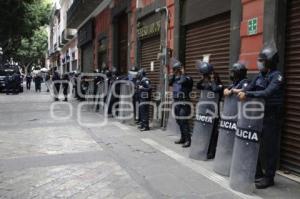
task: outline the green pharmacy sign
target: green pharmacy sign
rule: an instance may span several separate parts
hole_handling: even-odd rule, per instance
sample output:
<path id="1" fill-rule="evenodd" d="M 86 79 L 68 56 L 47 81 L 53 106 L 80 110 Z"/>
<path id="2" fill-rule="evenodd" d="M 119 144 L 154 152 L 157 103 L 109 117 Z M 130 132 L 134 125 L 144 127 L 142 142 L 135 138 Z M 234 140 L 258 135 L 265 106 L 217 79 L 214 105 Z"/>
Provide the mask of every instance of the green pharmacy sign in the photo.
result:
<path id="1" fill-rule="evenodd" d="M 251 18 L 253 19 L 249 19 L 248 22 L 248 35 L 253 35 L 257 34 L 258 30 L 258 18 Z"/>

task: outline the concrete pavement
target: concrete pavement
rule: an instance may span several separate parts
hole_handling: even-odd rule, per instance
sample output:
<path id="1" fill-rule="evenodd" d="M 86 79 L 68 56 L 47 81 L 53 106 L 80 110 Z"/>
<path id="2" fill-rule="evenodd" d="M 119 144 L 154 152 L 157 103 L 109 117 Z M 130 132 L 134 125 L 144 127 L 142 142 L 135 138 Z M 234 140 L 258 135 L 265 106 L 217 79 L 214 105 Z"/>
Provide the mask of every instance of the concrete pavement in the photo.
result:
<path id="1" fill-rule="evenodd" d="M 196 198 L 215 199 L 220 198 L 224 199 L 239 198 L 300 198 L 300 185 L 281 177 L 277 177 L 278 184 L 270 189 L 255 192 L 253 196 L 242 195 L 231 190 L 228 186 L 228 179 L 219 176 L 212 171 L 212 161 L 204 162 L 188 159 L 188 150 L 172 144 L 177 136 L 158 130 L 142 133 L 137 131 L 135 127 L 124 125 L 114 120 L 110 120 L 106 126 L 85 126 L 79 125 L 80 122 L 93 124 L 103 122 L 103 116 L 89 112 L 84 108 L 78 112 L 79 103 L 73 100 L 71 105 L 63 104 L 53 104 L 51 97 L 46 92 L 38 93 L 26 92 L 17 96 L 0 94 L 0 198 L 149 198 Z M 78 113 L 82 115 L 83 121 L 78 121 Z"/>

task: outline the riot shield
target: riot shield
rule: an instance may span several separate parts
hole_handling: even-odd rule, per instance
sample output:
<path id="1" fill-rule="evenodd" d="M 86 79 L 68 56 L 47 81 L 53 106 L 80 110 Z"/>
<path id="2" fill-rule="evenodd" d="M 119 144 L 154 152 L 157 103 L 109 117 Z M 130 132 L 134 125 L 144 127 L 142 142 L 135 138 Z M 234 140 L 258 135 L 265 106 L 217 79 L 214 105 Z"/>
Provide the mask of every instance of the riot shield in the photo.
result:
<path id="1" fill-rule="evenodd" d="M 257 164 L 258 157 L 259 153 L 259 146 L 260 136 L 262 131 L 263 125 L 264 101 L 260 99 L 251 98 L 244 101 L 239 104 L 239 112 L 237 125 L 237 129 L 235 137 L 232 160 L 231 168 L 230 173 L 230 187 L 235 190 L 243 193 L 248 194 L 252 193 L 254 189 L 254 183 Z"/>
<path id="2" fill-rule="evenodd" d="M 97 90 L 95 98 L 94 110 L 95 112 L 99 112 L 100 114 L 104 114 L 104 108 L 105 108 L 104 106 L 106 94 L 106 90 L 105 86 L 106 86 L 105 82 L 102 82 L 97 85 Z"/>
<path id="3" fill-rule="evenodd" d="M 119 119 L 124 123 L 133 124 L 134 122 L 134 110 L 133 103 L 134 85 L 129 83 L 132 83 L 128 81 L 128 83 L 121 83 L 120 88 L 120 97 L 119 110 L 119 114 L 118 119 Z"/>
<path id="4" fill-rule="evenodd" d="M 231 95 L 226 97 L 225 96 L 224 102 L 223 109 L 221 112 L 221 120 L 219 124 L 219 133 L 216 153 L 214 161 L 214 171 L 219 174 L 225 176 L 229 176 L 232 158 L 233 149 L 236 129 L 237 125 L 238 107 L 238 99 L 236 95 Z"/>
<path id="5" fill-rule="evenodd" d="M 93 81 L 89 81 L 89 84 L 87 94 L 85 96 L 87 103 L 88 101 L 87 110 L 89 111 L 93 111 L 94 109 L 93 110 L 94 104 L 94 83 Z"/>
<path id="6" fill-rule="evenodd" d="M 171 135 L 179 135 L 181 134 L 180 131 L 179 125 L 178 125 L 174 116 L 171 111 L 168 114 L 168 118 L 166 132 Z M 174 109 L 174 105 L 172 103 L 172 109 Z"/>
<path id="7" fill-rule="evenodd" d="M 206 90 L 202 90 L 200 94 L 200 98 L 196 108 L 196 118 L 194 121 L 194 125 L 192 139 L 191 147 L 189 157 L 193 159 L 200 160 L 207 160 L 207 155 L 213 130 L 214 130 L 214 124 L 216 120 L 218 113 L 219 94 L 211 91 Z"/>

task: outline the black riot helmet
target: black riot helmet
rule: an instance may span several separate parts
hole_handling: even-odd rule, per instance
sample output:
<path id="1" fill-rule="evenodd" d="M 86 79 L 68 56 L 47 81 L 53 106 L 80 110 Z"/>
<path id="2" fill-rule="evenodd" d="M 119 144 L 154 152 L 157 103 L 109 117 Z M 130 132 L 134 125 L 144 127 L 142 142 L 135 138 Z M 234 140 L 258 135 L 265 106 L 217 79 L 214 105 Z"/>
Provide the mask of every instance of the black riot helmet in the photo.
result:
<path id="1" fill-rule="evenodd" d="M 277 49 L 273 47 L 264 47 L 260 52 L 257 59 L 258 63 L 258 69 L 261 71 L 265 69 L 272 69 L 276 68 L 279 61 L 279 57 Z"/>
<path id="2" fill-rule="evenodd" d="M 138 70 L 136 66 L 132 66 L 130 70 L 128 72 L 128 76 L 129 80 L 133 80 L 137 78 L 138 72 Z"/>
<path id="3" fill-rule="evenodd" d="M 130 70 L 130 71 L 134 72 L 138 72 L 138 70 L 137 66 L 133 65 Z"/>
<path id="4" fill-rule="evenodd" d="M 170 63 L 170 65 L 174 71 L 177 70 L 183 69 L 182 68 L 183 66 L 181 62 L 178 60 L 174 58 L 171 58 Z"/>
<path id="5" fill-rule="evenodd" d="M 136 78 L 141 79 L 146 76 L 146 71 L 142 68 L 138 71 L 137 76 L 138 77 Z"/>
<path id="6" fill-rule="evenodd" d="M 112 77 L 112 73 L 107 67 L 104 71 L 104 73 L 108 78 Z"/>
<path id="7" fill-rule="evenodd" d="M 213 65 L 207 62 L 204 62 L 200 60 L 197 60 L 196 62 L 196 66 L 199 71 L 202 75 L 208 75 L 212 74 L 212 73 L 214 70 Z"/>
<path id="8" fill-rule="evenodd" d="M 119 76 L 119 73 L 117 68 L 116 67 L 112 67 L 112 71 L 111 69 L 112 75 L 117 76 Z"/>
<path id="9" fill-rule="evenodd" d="M 236 64 L 235 62 L 230 70 L 230 79 L 233 81 L 238 81 L 246 78 L 247 74 L 247 68 L 245 64 L 238 62 Z"/>

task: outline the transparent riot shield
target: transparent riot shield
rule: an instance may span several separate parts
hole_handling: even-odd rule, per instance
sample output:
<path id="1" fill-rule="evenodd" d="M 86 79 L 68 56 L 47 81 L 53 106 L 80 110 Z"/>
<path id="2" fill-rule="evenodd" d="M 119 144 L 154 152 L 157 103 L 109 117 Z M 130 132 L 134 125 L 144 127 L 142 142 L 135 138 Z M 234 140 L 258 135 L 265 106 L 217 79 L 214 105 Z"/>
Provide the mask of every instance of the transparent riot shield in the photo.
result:
<path id="1" fill-rule="evenodd" d="M 200 94 L 200 98 L 196 108 L 196 118 L 194 121 L 194 125 L 192 139 L 191 147 L 189 157 L 193 159 L 202 160 L 207 160 L 207 155 L 213 130 L 214 130 L 214 124 L 216 120 L 218 113 L 219 94 L 206 90 L 202 90 Z"/>
<path id="2" fill-rule="evenodd" d="M 133 124 L 134 122 L 134 110 L 133 101 L 134 89 L 134 85 L 132 82 L 128 81 L 122 81 L 122 83 L 120 85 L 120 93 L 119 112 L 118 119 L 124 123 Z"/>
<path id="3" fill-rule="evenodd" d="M 90 80 L 88 83 L 89 83 L 88 90 L 87 89 L 87 94 L 85 96 L 87 103 L 88 101 L 87 110 L 90 111 L 94 111 L 94 82 Z"/>
<path id="4" fill-rule="evenodd" d="M 221 112 L 221 120 L 219 124 L 219 133 L 216 153 L 214 161 L 214 171 L 219 174 L 225 176 L 229 176 L 230 172 L 234 142 L 236 129 L 237 129 L 238 101 L 238 99 L 236 95 L 231 95 L 224 98 L 223 110 Z"/>
<path id="5" fill-rule="evenodd" d="M 252 193 L 254 189 L 254 183 L 257 164 L 258 157 L 259 153 L 259 144 L 262 130 L 263 126 L 264 112 L 264 101 L 260 99 L 251 98 L 242 102 L 239 106 L 239 112 L 237 125 L 237 129 L 235 137 L 232 160 L 231 168 L 230 173 L 230 187 L 235 190 L 243 193 L 248 194 Z"/>
<path id="6" fill-rule="evenodd" d="M 99 112 L 100 114 L 104 114 L 104 112 L 105 106 L 104 108 L 106 94 L 106 90 L 105 86 L 106 86 L 105 82 L 102 82 L 97 85 L 97 90 L 95 98 L 94 110 L 95 112 Z"/>
<path id="7" fill-rule="evenodd" d="M 171 135 L 180 135 L 180 130 L 179 126 L 176 121 L 175 116 L 175 114 L 174 116 L 171 110 L 168 114 L 168 119 L 167 123 L 166 132 Z M 172 103 L 172 109 L 174 109 L 174 105 Z"/>

